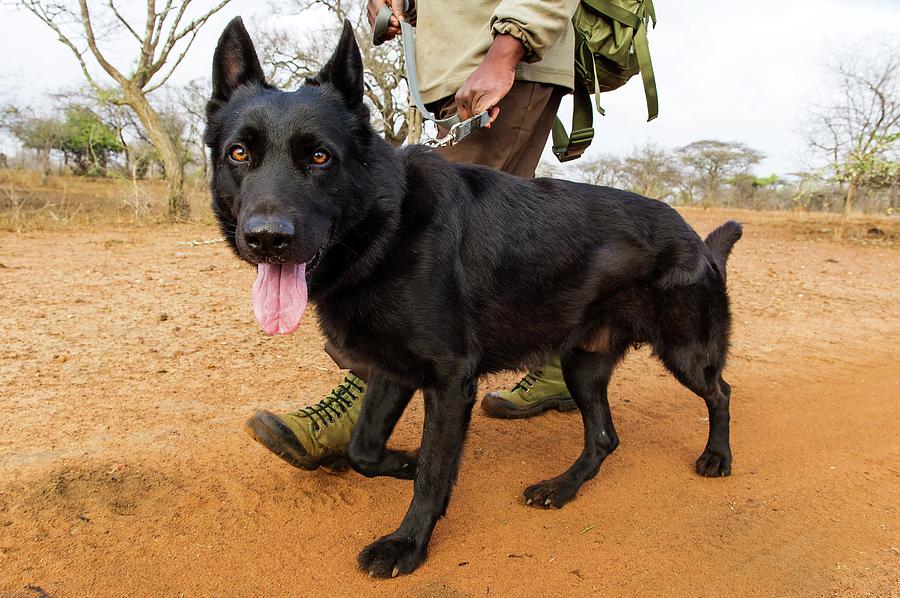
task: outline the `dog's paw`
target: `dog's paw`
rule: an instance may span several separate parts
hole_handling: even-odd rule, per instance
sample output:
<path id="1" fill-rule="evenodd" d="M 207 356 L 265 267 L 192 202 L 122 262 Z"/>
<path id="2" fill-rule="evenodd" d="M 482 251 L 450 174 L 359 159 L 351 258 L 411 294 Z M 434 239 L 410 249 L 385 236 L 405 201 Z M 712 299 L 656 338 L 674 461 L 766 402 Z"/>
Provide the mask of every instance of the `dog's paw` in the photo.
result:
<path id="1" fill-rule="evenodd" d="M 731 455 L 711 450 L 710 448 L 706 448 L 700 457 L 696 460 L 696 470 L 699 475 L 706 477 L 722 477 L 731 475 Z"/>
<path id="2" fill-rule="evenodd" d="M 417 469 L 417 463 L 418 457 L 416 453 L 412 453 L 401 451 L 389 450 L 382 463 L 384 475 L 397 478 L 410 480 L 415 478 Z"/>
<path id="3" fill-rule="evenodd" d="M 412 539 L 395 534 L 380 538 L 363 549 L 358 556 L 359 567 L 371 577 L 386 578 L 395 577 L 401 574 L 408 574 L 415 570 L 425 559 L 427 555 L 426 547 L 420 546 Z"/>
<path id="4" fill-rule="evenodd" d="M 367 477 L 385 476 L 408 480 L 415 478 L 417 466 L 417 454 L 402 451 L 388 450 L 382 458 L 376 461 L 367 459 L 358 455 L 351 455 L 351 463 L 354 470 Z"/>
<path id="5" fill-rule="evenodd" d="M 545 480 L 525 488 L 524 495 L 526 505 L 532 506 L 538 508 L 549 508 L 551 507 L 560 508 L 569 501 L 573 499 L 578 490 L 578 486 L 569 482 L 557 478 L 549 480 Z"/>

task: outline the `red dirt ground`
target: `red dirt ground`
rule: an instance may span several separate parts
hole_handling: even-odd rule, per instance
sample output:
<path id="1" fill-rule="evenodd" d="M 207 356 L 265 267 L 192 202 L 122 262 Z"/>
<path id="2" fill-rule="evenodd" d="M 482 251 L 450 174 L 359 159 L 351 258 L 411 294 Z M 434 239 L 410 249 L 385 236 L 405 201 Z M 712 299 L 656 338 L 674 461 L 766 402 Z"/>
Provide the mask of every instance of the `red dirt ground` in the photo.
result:
<path id="1" fill-rule="evenodd" d="M 574 501 L 558 512 L 525 507 L 520 494 L 526 485 L 563 471 L 580 451 L 581 425 L 577 414 L 551 414 L 528 421 L 499 421 L 475 414 L 459 482 L 447 516 L 436 529 L 428 562 L 411 577 L 374 581 L 355 569 L 355 554 L 372 539 L 395 529 L 413 489 L 409 482 L 296 470 L 268 454 L 242 433 L 242 422 L 256 407 L 284 410 L 321 397 L 339 377 L 311 316 L 291 338 L 266 338 L 249 309 L 253 271 L 233 258 L 223 244 L 188 246 L 178 242 L 218 236 L 210 225 L 147 229 L 97 227 L 87 232 L 0 233 L 0 596 L 518 596 L 633 595 L 876 596 L 900 594 L 898 515 L 900 498 L 900 258 L 894 227 L 870 242 L 832 242 L 811 216 L 690 210 L 684 213 L 702 234 L 729 216 L 746 221 L 746 231 L 728 266 L 735 322 L 732 356 L 725 376 L 732 385 L 734 474 L 726 479 L 702 479 L 692 471 L 706 435 L 705 407 L 642 351 L 630 355 L 615 377 L 610 397 L 622 445 Z M 422 402 L 415 398 L 391 443 L 413 449 L 419 440 Z M 511 373 L 482 381 L 482 389 L 511 383 L 518 375 Z"/>

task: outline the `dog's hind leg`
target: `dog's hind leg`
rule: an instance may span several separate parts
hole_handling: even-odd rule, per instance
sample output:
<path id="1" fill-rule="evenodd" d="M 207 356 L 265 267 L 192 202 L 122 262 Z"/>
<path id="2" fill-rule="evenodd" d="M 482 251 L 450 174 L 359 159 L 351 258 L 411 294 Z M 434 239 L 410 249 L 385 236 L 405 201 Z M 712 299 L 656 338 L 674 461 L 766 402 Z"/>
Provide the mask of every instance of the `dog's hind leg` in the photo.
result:
<path id="1" fill-rule="evenodd" d="M 730 446 L 730 405 L 731 387 L 722 378 L 721 373 L 724 362 L 724 352 L 704 343 L 693 342 L 685 345 L 660 347 L 656 349 L 664 364 L 681 383 L 703 399 L 707 406 L 709 419 L 709 435 L 705 449 L 696 462 L 696 473 L 706 477 L 719 477 L 731 475 L 732 456 Z"/>
<path id="2" fill-rule="evenodd" d="M 416 389 L 401 384 L 375 372 L 369 381 L 366 395 L 360 415 L 353 433 L 348 451 L 350 462 L 354 470 L 368 477 L 383 476 L 411 479 L 415 476 L 416 466 L 416 455 L 402 451 L 387 449 L 386 444 L 396 424 Z"/>
<path id="3" fill-rule="evenodd" d="M 527 487 L 523 493 L 527 504 L 541 508 L 560 507 L 573 498 L 583 483 L 595 476 L 605 458 L 615 450 L 619 441 L 612 419 L 607 396 L 607 389 L 613 369 L 624 353 L 624 348 L 611 353 L 606 346 L 607 353 L 590 352 L 578 349 L 562 357 L 562 364 L 565 381 L 582 415 L 584 430 L 584 447 L 582 453 L 567 471 L 560 475 Z"/>

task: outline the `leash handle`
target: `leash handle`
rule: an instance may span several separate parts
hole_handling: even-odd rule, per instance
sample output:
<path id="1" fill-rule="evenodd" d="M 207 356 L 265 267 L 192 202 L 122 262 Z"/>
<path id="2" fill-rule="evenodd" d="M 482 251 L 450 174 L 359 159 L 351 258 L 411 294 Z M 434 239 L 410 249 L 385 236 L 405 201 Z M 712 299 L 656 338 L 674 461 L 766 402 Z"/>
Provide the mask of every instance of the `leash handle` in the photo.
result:
<path id="1" fill-rule="evenodd" d="M 435 147 L 457 144 L 474 131 L 487 125 L 490 121 L 489 110 L 484 111 L 466 120 L 461 120 L 457 112 L 444 119 L 439 118 L 427 109 L 421 97 L 418 84 L 415 51 L 415 32 L 413 26 L 404 20 L 400 24 L 408 88 L 414 104 L 424 118 L 449 131 L 445 137 L 428 140 L 423 144 Z M 383 4 L 379 11 L 373 29 L 373 44 L 378 45 L 384 42 L 390 20 L 393 14 L 389 5 Z M 404 10 L 409 11 L 409 0 L 404 0 Z"/>
<path id="2" fill-rule="evenodd" d="M 385 39 L 391 18 L 393 14 L 390 6 L 383 4 L 377 14 L 375 22 L 373 26 L 373 44 L 377 46 L 388 40 Z M 404 14 L 410 10 L 410 0 L 404 0 Z"/>
<path id="3" fill-rule="evenodd" d="M 447 135 L 440 138 L 426 140 L 423 145 L 434 147 L 438 147 L 454 145 L 476 130 L 485 126 L 490 122 L 490 118 L 489 111 L 485 111 L 465 120 L 457 122 L 450 127 Z"/>

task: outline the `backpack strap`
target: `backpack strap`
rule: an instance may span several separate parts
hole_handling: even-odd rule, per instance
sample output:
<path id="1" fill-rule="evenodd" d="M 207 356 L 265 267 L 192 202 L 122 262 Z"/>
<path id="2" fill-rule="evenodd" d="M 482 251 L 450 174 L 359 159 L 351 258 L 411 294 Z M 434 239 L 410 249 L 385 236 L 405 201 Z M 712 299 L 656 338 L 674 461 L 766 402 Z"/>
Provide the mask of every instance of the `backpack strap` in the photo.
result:
<path id="1" fill-rule="evenodd" d="M 637 30 L 642 20 L 639 16 L 620 6 L 609 0 L 581 0 L 583 4 L 588 6 L 595 11 L 621 23 L 630 28 Z"/>
<path id="2" fill-rule="evenodd" d="M 573 103 L 572 131 L 571 136 L 567 134 L 564 126 L 557 116 L 552 129 L 552 151 L 559 161 L 563 162 L 579 158 L 589 146 L 594 136 L 593 121 L 593 108 L 589 91 L 583 86 L 578 85 L 574 92 Z"/>
<path id="3" fill-rule="evenodd" d="M 658 95 L 652 63 L 650 55 L 647 35 L 646 24 L 642 21 L 640 26 L 637 30 L 634 40 L 634 47 L 639 66 L 645 93 L 648 113 L 648 122 L 657 118 L 659 110 L 658 103 Z"/>

